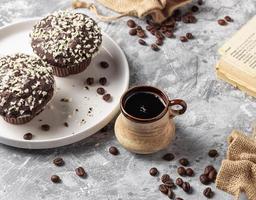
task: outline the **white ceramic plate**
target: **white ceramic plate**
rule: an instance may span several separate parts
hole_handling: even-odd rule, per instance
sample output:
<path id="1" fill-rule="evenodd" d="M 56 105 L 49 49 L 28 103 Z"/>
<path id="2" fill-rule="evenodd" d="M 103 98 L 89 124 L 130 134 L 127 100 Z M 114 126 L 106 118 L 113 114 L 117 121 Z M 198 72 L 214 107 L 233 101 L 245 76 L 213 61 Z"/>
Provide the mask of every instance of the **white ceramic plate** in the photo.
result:
<path id="1" fill-rule="evenodd" d="M 99 53 L 92 61 L 89 67 L 82 73 L 63 78 L 56 77 L 57 92 L 50 104 L 46 107 L 44 111 L 37 116 L 29 123 L 22 125 L 15 125 L 9 124 L 0 117 L 0 143 L 22 148 L 38 149 L 47 148 L 51 148 L 65 145 L 73 143 L 83 139 L 95 133 L 109 123 L 117 113 L 119 109 L 119 101 L 121 96 L 128 87 L 129 81 L 129 67 L 125 56 L 120 48 L 110 37 L 103 33 L 103 43 Z M 33 25 L 37 22 L 38 19 L 31 19 L 0 28 L 0 56 L 20 52 L 32 54 L 29 35 Z M 94 77 L 96 81 L 97 79 L 104 76 L 108 79 L 108 83 L 104 87 L 112 96 L 112 102 L 105 102 L 100 95 L 96 94 L 96 89 L 100 86 L 97 82 L 87 90 L 84 83 L 87 77 Z M 102 69 L 99 65 L 99 61 L 107 61 L 111 66 L 106 69 Z M 30 132 L 34 135 L 33 139 L 28 141 L 23 139 L 23 134 Z M 43 131 L 39 128 L 43 124 L 50 124 L 50 131 Z M 61 98 L 70 98 L 72 102 L 60 102 Z M 69 126 L 65 127 L 63 122 L 67 122 Z M 91 112 L 88 111 L 92 108 Z"/>

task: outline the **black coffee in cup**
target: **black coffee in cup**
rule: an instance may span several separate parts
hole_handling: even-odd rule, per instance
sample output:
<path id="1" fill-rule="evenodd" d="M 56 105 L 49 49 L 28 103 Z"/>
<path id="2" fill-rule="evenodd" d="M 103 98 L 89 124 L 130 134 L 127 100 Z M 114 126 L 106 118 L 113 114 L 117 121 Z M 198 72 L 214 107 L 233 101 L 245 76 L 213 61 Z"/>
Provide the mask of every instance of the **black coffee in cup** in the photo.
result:
<path id="1" fill-rule="evenodd" d="M 151 92 L 142 91 L 138 91 L 131 94 L 127 98 L 124 104 L 124 110 L 130 115 L 137 118 L 144 119 L 150 119 L 158 116 L 165 109 L 166 105 L 162 98 L 156 94 Z"/>

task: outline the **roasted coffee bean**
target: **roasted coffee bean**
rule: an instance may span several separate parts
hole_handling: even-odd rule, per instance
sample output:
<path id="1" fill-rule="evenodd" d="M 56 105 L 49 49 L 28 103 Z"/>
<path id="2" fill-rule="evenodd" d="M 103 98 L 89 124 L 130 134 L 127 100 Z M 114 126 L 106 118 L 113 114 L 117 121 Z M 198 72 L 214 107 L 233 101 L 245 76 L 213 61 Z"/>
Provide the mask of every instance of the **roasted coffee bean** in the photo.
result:
<path id="1" fill-rule="evenodd" d="M 165 154 L 162 158 L 162 159 L 166 161 L 171 161 L 175 158 L 174 154 L 170 153 Z"/>
<path id="2" fill-rule="evenodd" d="M 158 46 L 156 44 L 152 44 L 151 47 L 151 49 L 155 51 L 159 51 L 160 50 Z"/>
<path id="3" fill-rule="evenodd" d="M 149 170 L 149 174 L 152 176 L 157 176 L 158 174 L 159 173 L 157 168 L 154 167 Z"/>
<path id="4" fill-rule="evenodd" d="M 101 87 L 97 88 L 97 92 L 100 96 L 101 95 L 105 94 L 105 89 Z"/>
<path id="5" fill-rule="evenodd" d="M 86 80 L 87 85 L 92 85 L 94 82 L 94 78 L 92 77 L 88 77 Z"/>
<path id="6" fill-rule="evenodd" d="M 186 175 L 191 177 L 194 176 L 194 172 L 193 169 L 189 168 L 187 168 L 186 171 Z"/>
<path id="7" fill-rule="evenodd" d="M 119 153 L 118 149 L 116 147 L 112 146 L 109 148 L 109 153 L 111 153 L 113 155 L 118 155 Z"/>
<path id="8" fill-rule="evenodd" d="M 189 163 L 188 159 L 184 158 L 181 158 L 179 161 L 180 164 L 184 166 L 188 166 L 189 164 Z"/>
<path id="9" fill-rule="evenodd" d="M 172 191 L 169 187 L 167 195 L 169 198 L 169 199 L 173 199 L 174 197 L 175 196 L 173 191 Z"/>
<path id="10" fill-rule="evenodd" d="M 43 124 L 42 126 L 41 124 L 41 129 L 44 131 L 49 131 L 50 130 L 50 126 L 47 124 Z"/>
<path id="11" fill-rule="evenodd" d="M 167 195 L 168 193 L 168 188 L 163 184 L 162 183 L 159 187 L 159 191 L 163 192 L 162 193 Z"/>
<path id="12" fill-rule="evenodd" d="M 104 94 L 102 98 L 103 98 L 103 100 L 107 102 L 111 100 L 111 98 L 112 98 L 110 94 Z"/>
<path id="13" fill-rule="evenodd" d="M 155 34 L 157 30 L 154 28 L 150 30 L 150 32 L 152 35 L 156 35 Z"/>
<path id="14" fill-rule="evenodd" d="M 182 198 L 178 197 L 174 200 L 184 200 Z"/>
<path id="15" fill-rule="evenodd" d="M 159 39 L 163 40 L 164 39 L 164 35 L 159 31 L 156 31 L 155 35 L 157 39 Z"/>
<path id="16" fill-rule="evenodd" d="M 183 181 L 181 178 L 177 178 L 176 181 L 176 185 L 179 185 L 177 186 L 182 187 Z"/>
<path id="17" fill-rule="evenodd" d="M 75 169 L 75 171 L 76 175 L 82 177 L 86 176 L 86 173 L 83 167 L 79 167 Z"/>
<path id="18" fill-rule="evenodd" d="M 191 7 L 191 11 L 194 12 L 198 12 L 199 9 L 198 6 L 195 5 Z"/>
<path id="19" fill-rule="evenodd" d="M 184 36 L 180 36 L 180 41 L 183 42 L 187 42 L 189 40 Z"/>
<path id="20" fill-rule="evenodd" d="M 129 33 L 132 37 L 133 36 L 137 35 L 137 29 L 135 28 L 131 29 L 130 28 Z"/>
<path id="21" fill-rule="evenodd" d="M 52 175 L 51 177 L 51 181 L 54 183 L 59 183 L 61 180 L 59 176 L 57 175 Z"/>
<path id="22" fill-rule="evenodd" d="M 219 25 L 223 26 L 227 25 L 227 23 L 224 19 L 220 19 L 217 21 Z"/>
<path id="23" fill-rule="evenodd" d="M 141 26 L 137 26 L 136 29 L 139 30 L 143 30 Z"/>
<path id="24" fill-rule="evenodd" d="M 225 16 L 224 19 L 228 22 L 233 22 L 233 19 L 229 16 Z"/>
<path id="25" fill-rule="evenodd" d="M 139 38 L 138 43 L 144 46 L 147 45 L 145 41 L 146 40 L 140 39 Z"/>
<path id="26" fill-rule="evenodd" d="M 170 176 L 167 174 L 163 174 L 161 178 L 161 181 L 164 183 L 171 180 Z"/>
<path id="27" fill-rule="evenodd" d="M 109 64 L 105 61 L 101 61 L 100 64 L 101 67 L 104 68 L 104 69 L 109 67 Z"/>
<path id="28" fill-rule="evenodd" d="M 213 157 L 211 158 L 216 157 L 219 155 L 217 151 L 218 150 L 212 149 L 211 150 L 210 149 L 208 153 L 209 157 Z"/>
<path id="29" fill-rule="evenodd" d="M 203 0 L 199 0 L 197 1 L 198 5 L 203 5 Z"/>
<path id="30" fill-rule="evenodd" d="M 196 17 L 192 15 L 189 15 L 188 17 L 189 23 L 196 23 L 197 21 Z"/>
<path id="31" fill-rule="evenodd" d="M 162 39 L 158 39 L 157 38 L 156 43 L 158 46 L 162 46 L 163 44 L 163 40 Z"/>
<path id="32" fill-rule="evenodd" d="M 182 187 L 183 191 L 187 193 L 189 193 L 191 191 L 191 187 L 189 183 L 187 182 L 183 182 Z"/>
<path id="33" fill-rule="evenodd" d="M 150 25 L 147 25 L 146 28 L 146 30 L 151 31 L 154 27 Z"/>
<path id="34" fill-rule="evenodd" d="M 32 133 L 27 133 L 23 135 L 23 139 L 26 140 L 31 140 L 33 136 Z"/>
<path id="35" fill-rule="evenodd" d="M 204 189 L 206 190 L 203 191 L 204 196 L 208 198 L 212 198 L 214 194 L 214 192 L 210 189 L 212 188 L 208 187 Z"/>
<path id="36" fill-rule="evenodd" d="M 168 180 L 170 181 L 167 181 L 164 183 L 166 187 L 170 188 L 174 188 L 175 186 L 175 185 L 172 180 Z"/>
<path id="37" fill-rule="evenodd" d="M 215 170 L 215 168 L 211 165 L 210 165 L 206 167 L 204 171 L 204 174 L 207 175 L 213 170 Z"/>
<path id="38" fill-rule="evenodd" d="M 134 20 L 130 19 L 127 21 L 127 26 L 131 28 L 137 27 L 136 26 L 136 24 Z"/>
<path id="39" fill-rule="evenodd" d="M 212 182 L 214 182 L 216 178 L 217 174 L 217 171 L 215 169 L 211 171 L 210 172 L 208 175 L 208 179 Z"/>
<path id="40" fill-rule="evenodd" d="M 67 127 L 69 126 L 67 122 L 64 122 L 64 126 Z"/>
<path id="41" fill-rule="evenodd" d="M 183 167 L 178 167 L 177 172 L 180 176 L 186 176 L 186 169 Z"/>
<path id="42" fill-rule="evenodd" d="M 171 31 L 166 31 L 165 34 L 166 37 L 169 38 L 173 38 L 174 36 L 173 32 Z"/>
<path id="43" fill-rule="evenodd" d="M 194 37 L 192 33 L 186 33 L 187 40 L 188 39 L 193 39 Z"/>
<path id="44" fill-rule="evenodd" d="M 202 175 L 201 174 L 199 178 L 201 183 L 205 185 L 209 184 L 209 180 L 207 175 L 203 174 Z"/>
<path id="45" fill-rule="evenodd" d="M 102 77 L 99 79 L 99 83 L 102 85 L 106 85 L 107 82 L 107 78 L 106 77 Z"/>
<path id="46" fill-rule="evenodd" d="M 145 31 L 143 30 L 137 30 L 137 36 L 141 38 L 145 38 L 146 36 Z"/>
<path id="47" fill-rule="evenodd" d="M 64 160 L 62 158 L 58 157 L 53 160 L 53 164 L 55 164 L 57 166 L 63 166 L 64 164 Z"/>

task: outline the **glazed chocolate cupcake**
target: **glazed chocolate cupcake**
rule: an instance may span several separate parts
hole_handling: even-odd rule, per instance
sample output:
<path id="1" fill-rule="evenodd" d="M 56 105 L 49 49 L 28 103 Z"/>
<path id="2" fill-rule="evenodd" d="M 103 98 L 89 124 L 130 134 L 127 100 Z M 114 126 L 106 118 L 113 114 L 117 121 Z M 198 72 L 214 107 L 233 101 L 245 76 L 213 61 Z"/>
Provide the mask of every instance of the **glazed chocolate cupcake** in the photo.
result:
<path id="1" fill-rule="evenodd" d="M 71 74 L 76 74 L 81 72 L 85 70 L 90 63 L 93 56 L 97 53 L 102 42 L 102 35 L 100 29 L 94 20 L 85 15 L 80 13 L 76 13 L 69 11 L 58 11 L 46 17 L 40 21 L 35 25 L 31 34 L 32 44 L 33 51 L 41 58 L 45 61 L 53 66 L 54 75 L 62 77 L 67 76 Z"/>
<path id="2" fill-rule="evenodd" d="M 41 112 L 46 105 L 51 99 L 54 93 L 54 79 L 52 69 L 50 66 L 38 58 L 24 54 L 16 54 L 11 56 L 7 56 L 0 58 L 0 115 L 3 116 L 4 120 L 10 123 L 15 124 L 23 124 L 28 122 L 40 112 Z"/>

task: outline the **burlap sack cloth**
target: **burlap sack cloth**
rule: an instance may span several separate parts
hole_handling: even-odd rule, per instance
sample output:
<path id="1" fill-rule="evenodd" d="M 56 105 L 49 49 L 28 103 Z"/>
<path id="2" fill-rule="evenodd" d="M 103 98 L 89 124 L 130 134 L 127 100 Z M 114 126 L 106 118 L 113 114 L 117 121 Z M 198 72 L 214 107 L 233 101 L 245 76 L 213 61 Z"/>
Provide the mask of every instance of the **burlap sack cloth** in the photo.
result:
<path id="1" fill-rule="evenodd" d="M 229 145 L 227 153 L 227 159 L 222 161 L 222 164 L 217 176 L 216 183 L 217 188 L 234 195 L 237 200 L 241 192 L 245 192 L 246 195 L 249 200 L 256 200 L 256 140 L 245 135 L 237 131 L 233 131 L 229 137 L 228 140 Z"/>
<path id="2" fill-rule="evenodd" d="M 103 16 L 99 14 L 95 5 L 85 1 L 87 0 L 74 0 L 73 3 L 73 7 L 76 8 L 87 8 L 96 14 L 101 20 L 110 21 L 125 16 L 133 16 L 137 17 L 142 18 L 149 15 L 152 17 L 155 22 L 159 23 L 163 21 L 168 17 L 171 16 L 174 10 L 192 1 L 190 0 L 96 0 L 106 7 L 118 13 L 121 14 L 113 17 L 107 16 Z"/>

